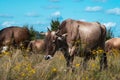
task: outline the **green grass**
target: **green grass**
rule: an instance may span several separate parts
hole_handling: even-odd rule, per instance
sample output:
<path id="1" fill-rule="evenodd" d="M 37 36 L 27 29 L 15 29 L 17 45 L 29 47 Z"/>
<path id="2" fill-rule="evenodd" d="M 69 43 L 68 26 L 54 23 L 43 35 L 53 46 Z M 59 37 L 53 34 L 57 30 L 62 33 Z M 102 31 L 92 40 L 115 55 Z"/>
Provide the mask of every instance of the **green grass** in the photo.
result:
<path id="1" fill-rule="evenodd" d="M 37 54 L 27 55 L 27 53 L 25 50 L 23 51 L 16 49 L 18 50 L 14 50 L 7 53 L 1 54 L 0 61 L 0 80 L 120 80 L 120 56 L 119 51 L 113 50 L 114 54 L 107 54 L 108 58 L 108 69 L 100 72 L 99 69 L 99 56 L 97 56 L 95 60 L 89 60 L 87 65 L 87 69 L 85 70 L 83 70 L 82 63 L 83 58 L 77 57 L 75 57 L 74 64 L 73 64 L 75 68 L 75 72 L 73 73 L 72 71 L 66 72 L 66 62 L 64 58 L 64 57 L 61 52 L 57 52 L 54 57 L 53 59 L 49 60 L 44 60 L 44 55 L 42 54 Z"/>

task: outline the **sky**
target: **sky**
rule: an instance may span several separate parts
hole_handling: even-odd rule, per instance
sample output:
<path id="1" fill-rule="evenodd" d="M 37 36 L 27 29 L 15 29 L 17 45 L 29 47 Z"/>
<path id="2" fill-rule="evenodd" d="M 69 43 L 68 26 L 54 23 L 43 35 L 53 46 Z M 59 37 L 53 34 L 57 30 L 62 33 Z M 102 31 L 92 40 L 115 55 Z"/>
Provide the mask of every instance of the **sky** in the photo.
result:
<path id="1" fill-rule="evenodd" d="M 105 25 L 107 29 L 112 28 L 113 32 L 115 37 L 120 37 L 120 0 L 0 0 L 0 29 L 11 26 L 21 26 L 26 25 L 33 26 L 34 29 L 40 32 L 42 31 L 46 32 L 48 26 L 50 29 L 50 23 L 52 19 L 54 19 L 58 18 L 60 22 L 61 22 L 66 19 L 71 18 L 71 19 L 84 21 L 91 22 L 95 22 L 97 21 Z"/>

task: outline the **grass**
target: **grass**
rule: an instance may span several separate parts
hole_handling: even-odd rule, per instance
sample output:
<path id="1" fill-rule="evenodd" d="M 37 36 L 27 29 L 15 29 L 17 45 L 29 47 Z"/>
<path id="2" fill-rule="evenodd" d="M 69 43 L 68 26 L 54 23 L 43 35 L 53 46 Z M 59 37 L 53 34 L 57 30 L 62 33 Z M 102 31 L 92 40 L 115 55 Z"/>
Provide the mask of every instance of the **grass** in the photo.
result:
<path id="1" fill-rule="evenodd" d="M 64 57 L 61 52 L 57 52 L 54 57 L 53 59 L 49 60 L 48 61 L 44 60 L 43 54 L 37 54 L 27 55 L 27 52 L 24 50 L 22 51 L 18 49 L 5 53 L 0 55 L 0 80 L 120 80 L 120 56 L 119 51 L 115 50 L 113 50 L 114 54 L 107 54 L 108 58 L 108 69 L 100 72 L 99 69 L 99 56 L 97 56 L 95 60 L 89 60 L 89 61 L 87 65 L 87 69 L 85 70 L 83 70 L 82 65 L 82 61 L 83 59 L 79 57 L 75 57 L 74 64 L 73 64 L 75 68 L 75 72 L 74 73 L 70 71 L 68 72 L 66 72 L 66 62 L 64 58 Z"/>

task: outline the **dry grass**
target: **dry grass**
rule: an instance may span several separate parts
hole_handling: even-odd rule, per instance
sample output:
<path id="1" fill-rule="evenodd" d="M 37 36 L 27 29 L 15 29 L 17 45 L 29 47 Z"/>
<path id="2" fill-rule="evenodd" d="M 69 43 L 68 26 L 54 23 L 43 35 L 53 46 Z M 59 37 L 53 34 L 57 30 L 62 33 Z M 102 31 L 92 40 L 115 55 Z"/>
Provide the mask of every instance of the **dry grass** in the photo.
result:
<path id="1" fill-rule="evenodd" d="M 53 59 L 46 61 L 44 59 L 43 55 L 39 54 L 32 54 L 31 56 L 27 55 L 26 56 L 26 51 L 17 50 L 13 50 L 13 51 L 8 52 L 0 55 L 0 80 L 120 80 L 120 56 L 119 51 L 113 50 L 114 52 L 114 54 L 107 54 L 108 58 L 108 66 L 109 66 L 107 70 L 99 72 L 99 56 L 97 56 L 95 60 L 91 60 L 88 62 L 87 69 L 85 70 L 83 70 L 82 65 L 82 58 L 76 57 L 75 56 L 74 64 L 75 68 L 75 72 L 74 73 L 70 72 L 72 71 L 66 72 L 66 62 L 64 58 L 64 57 L 61 52 L 57 52 Z"/>

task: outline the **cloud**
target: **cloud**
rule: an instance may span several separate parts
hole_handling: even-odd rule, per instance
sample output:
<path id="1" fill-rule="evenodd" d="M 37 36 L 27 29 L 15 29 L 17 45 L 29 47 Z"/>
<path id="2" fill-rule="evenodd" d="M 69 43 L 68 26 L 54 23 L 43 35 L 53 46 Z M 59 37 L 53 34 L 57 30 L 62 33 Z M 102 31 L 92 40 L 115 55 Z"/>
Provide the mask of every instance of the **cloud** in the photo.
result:
<path id="1" fill-rule="evenodd" d="M 50 19 L 58 19 L 60 21 L 64 20 L 63 19 L 63 18 L 60 11 L 55 11 L 57 12 L 53 12 L 50 17 Z"/>
<path id="2" fill-rule="evenodd" d="M 48 1 L 55 2 L 59 2 L 61 0 L 50 0 Z"/>
<path id="3" fill-rule="evenodd" d="M 60 9 L 60 7 L 59 6 L 55 6 L 51 5 L 52 6 L 43 7 L 46 9 Z"/>
<path id="4" fill-rule="evenodd" d="M 32 23 L 34 25 L 44 25 L 45 23 L 41 21 L 40 22 L 39 20 Z"/>
<path id="5" fill-rule="evenodd" d="M 91 1 L 102 2 L 106 2 L 108 0 L 93 0 Z"/>
<path id="6" fill-rule="evenodd" d="M 13 18 L 13 16 L 6 14 L 0 14 L 0 17 L 3 18 Z"/>
<path id="7" fill-rule="evenodd" d="M 108 23 L 103 23 L 106 27 L 107 28 L 115 27 L 116 25 L 116 23 L 114 22 L 106 22 Z"/>
<path id="8" fill-rule="evenodd" d="M 102 9 L 102 7 L 98 6 L 91 7 L 89 6 L 87 7 L 86 7 L 85 11 L 92 12 L 101 11 Z"/>
<path id="9" fill-rule="evenodd" d="M 72 0 L 76 2 L 84 1 L 85 0 Z"/>
<path id="10" fill-rule="evenodd" d="M 25 16 L 30 17 L 37 17 L 41 16 L 37 13 L 33 12 L 28 12 L 30 13 L 26 13 Z"/>
<path id="11" fill-rule="evenodd" d="M 84 19 L 79 19 L 79 21 L 87 21 Z"/>
<path id="12" fill-rule="evenodd" d="M 57 17 L 61 15 L 60 11 L 55 11 L 57 12 L 52 13 L 52 16 L 56 16 Z"/>
<path id="13" fill-rule="evenodd" d="M 2 23 L 3 28 L 4 27 L 8 27 L 16 24 L 15 23 L 14 21 L 6 21 Z"/>
<path id="14" fill-rule="evenodd" d="M 115 8 L 107 10 L 107 13 L 110 14 L 120 15 L 120 8 Z"/>
<path id="15" fill-rule="evenodd" d="M 44 24 L 40 21 L 36 21 L 35 24 Z"/>

